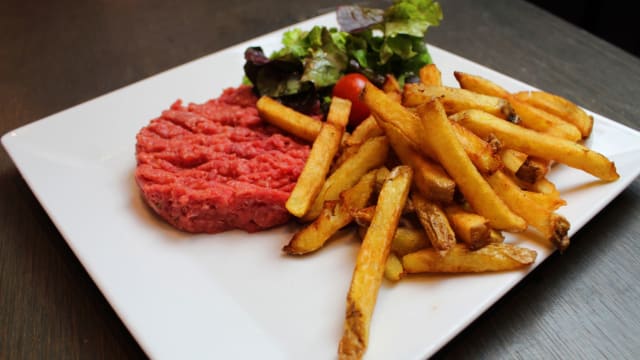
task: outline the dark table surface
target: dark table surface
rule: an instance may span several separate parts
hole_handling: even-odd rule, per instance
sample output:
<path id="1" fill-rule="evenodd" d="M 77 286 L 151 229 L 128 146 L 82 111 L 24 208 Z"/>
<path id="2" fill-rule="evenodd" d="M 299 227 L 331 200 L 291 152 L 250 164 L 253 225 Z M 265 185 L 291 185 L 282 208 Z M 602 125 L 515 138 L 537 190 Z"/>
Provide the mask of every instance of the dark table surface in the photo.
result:
<path id="1" fill-rule="evenodd" d="M 313 2 L 248 0 L 235 2 L 214 0 L 36 1 L 7 0 L 0 3 L 0 134 L 162 71 L 264 33 L 334 9 L 342 1 L 318 0 Z M 555 254 L 441 350 L 434 358 L 640 358 L 640 281 L 638 277 L 640 258 L 640 181 L 635 181 L 573 237 L 569 250 L 561 255 Z M 0 149 L 0 359 L 144 358 L 144 353 L 105 300 L 31 192 L 5 151 Z M 427 41 L 525 82 L 565 96 L 587 108 L 635 129 L 640 128 L 640 60 L 525 2 L 501 0 L 441 0 L 446 20 L 441 27 L 430 30 Z"/>

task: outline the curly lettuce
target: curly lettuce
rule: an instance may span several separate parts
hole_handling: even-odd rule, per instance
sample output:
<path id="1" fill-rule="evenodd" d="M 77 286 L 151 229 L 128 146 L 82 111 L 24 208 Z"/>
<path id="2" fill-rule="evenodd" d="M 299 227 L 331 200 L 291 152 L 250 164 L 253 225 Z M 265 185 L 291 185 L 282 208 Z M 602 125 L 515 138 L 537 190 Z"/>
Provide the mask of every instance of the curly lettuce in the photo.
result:
<path id="1" fill-rule="evenodd" d="M 245 75 L 259 96 L 266 95 L 276 98 L 301 111 L 309 113 L 326 103 L 333 85 L 347 72 L 360 72 L 376 84 L 381 84 L 386 74 L 393 74 L 401 83 L 408 77 L 415 76 L 420 67 L 432 62 L 424 38 L 428 28 L 439 24 L 443 17 L 440 5 L 433 0 L 397 0 L 388 8 L 383 10 L 352 5 L 339 7 L 336 14 L 340 29 L 317 26 L 308 31 L 295 29 L 286 32 L 281 39 L 283 47 L 267 57 L 259 47 L 249 47 L 245 53 Z"/>

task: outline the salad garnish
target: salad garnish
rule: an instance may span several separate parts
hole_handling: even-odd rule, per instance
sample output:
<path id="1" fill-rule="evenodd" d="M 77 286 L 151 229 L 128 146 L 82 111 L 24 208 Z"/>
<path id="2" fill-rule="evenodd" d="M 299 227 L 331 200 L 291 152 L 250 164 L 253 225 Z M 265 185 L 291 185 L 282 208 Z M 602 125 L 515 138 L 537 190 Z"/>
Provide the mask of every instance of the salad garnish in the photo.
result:
<path id="1" fill-rule="evenodd" d="M 424 38 L 428 28 L 439 24 L 443 17 L 439 3 L 432 0 L 395 0 L 391 6 L 384 10 L 353 5 L 338 7 L 336 14 L 339 28 L 316 26 L 309 30 L 293 29 L 286 32 L 282 39 L 282 48 L 267 56 L 259 46 L 246 48 L 244 69 L 247 82 L 252 84 L 257 95 L 274 97 L 287 105 L 308 114 L 319 113 L 328 106 L 332 89 L 338 80 L 347 73 L 359 73 L 365 76 L 374 84 L 381 85 L 387 73 L 394 75 L 400 83 L 415 76 L 421 67 L 432 62 Z"/>

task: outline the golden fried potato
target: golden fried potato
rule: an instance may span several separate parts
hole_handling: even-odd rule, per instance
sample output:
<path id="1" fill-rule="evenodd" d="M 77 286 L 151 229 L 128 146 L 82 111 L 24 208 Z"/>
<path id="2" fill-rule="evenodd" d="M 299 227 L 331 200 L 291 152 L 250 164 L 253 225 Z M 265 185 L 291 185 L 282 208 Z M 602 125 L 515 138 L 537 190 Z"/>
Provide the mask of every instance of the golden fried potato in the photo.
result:
<path id="1" fill-rule="evenodd" d="M 477 93 L 490 96 L 506 99 L 510 96 L 510 93 L 505 89 L 489 80 L 479 76 L 458 71 L 454 71 L 454 75 L 461 88 Z"/>
<path id="2" fill-rule="evenodd" d="M 320 214 L 325 200 L 337 200 L 341 192 L 355 185 L 362 176 L 371 170 L 379 167 L 383 165 L 387 157 L 389 147 L 387 138 L 382 136 L 367 140 L 363 145 L 359 147 L 357 152 L 349 158 L 328 177 L 309 210 L 302 219 L 307 222 L 313 220 Z"/>
<path id="3" fill-rule="evenodd" d="M 430 199 L 445 202 L 452 202 L 455 189 L 455 183 L 440 165 L 423 156 L 414 149 L 405 140 L 403 136 L 393 128 L 387 130 L 387 136 L 394 151 L 402 163 L 411 167 L 414 171 L 414 181 L 417 188 L 424 196 Z"/>
<path id="4" fill-rule="evenodd" d="M 402 90 L 395 76 L 388 74 L 385 78 L 385 82 L 383 83 L 382 90 L 390 97 L 396 102 L 400 103 L 402 99 Z"/>
<path id="5" fill-rule="evenodd" d="M 397 255 L 392 252 L 390 252 L 385 265 L 384 274 L 385 278 L 391 281 L 399 281 L 404 273 L 404 269 L 403 269 L 401 260 L 399 259 Z"/>
<path id="6" fill-rule="evenodd" d="M 569 245 L 568 231 L 570 226 L 569 222 L 562 216 L 553 212 L 564 203 L 563 200 L 557 201 L 554 197 L 539 193 L 529 192 L 521 189 L 503 173 L 499 171 L 486 178 L 488 182 L 496 192 L 517 214 L 521 216 L 532 226 L 540 231 L 546 240 L 553 244 L 562 251 Z"/>
<path id="7" fill-rule="evenodd" d="M 334 162 L 333 169 L 337 169 L 344 161 L 355 154 L 363 143 L 369 139 L 374 137 L 383 136 L 384 132 L 378 125 L 376 120 L 373 116 L 369 116 L 358 125 L 348 137 L 343 137 L 342 147 L 339 156 Z"/>
<path id="8" fill-rule="evenodd" d="M 372 206 L 365 207 L 360 209 L 355 209 L 351 211 L 351 215 L 357 224 L 362 227 L 368 227 L 372 221 L 376 206 L 372 204 Z"/>
<path id="9" fill-rule="evenodd" d="M 520 232 L 530 226 L 543 234 L 541 238 L 563 251 L 568 245 L 569 222 L 555 211 L 565 203 L 552 181 L 546 177 L 553 162 L 559 162 L 585 171 L 608 182 L 620 178 L 613 163 L 604 156 L 577 143 L 592 132 L 593 120 L 585 111 L 562 97 L 539 91 L 510 94 L 506 89 L 480 76 L 455 71 L 460 88 L 444 87 L 440 71 L 433 63 L 419 69 L 420 83 L 401 86 L 393 75 L 387 76 L 381 90 L 367 82 L 359 97 L 371 109 L 371 115 L 350 133 L 346 132 L 351 102 L 334 98 L 325 124 L 285 107 L 275 100 L 264 97 L 258 101 L 258 108 L 263 118 L 293 135 L 313 143 L 309 158 L 286 205 L 291 213 L 310 223 L 297 232 L 282 250 L 291 255 L 301 255 L 318 250 L 340 229 L 355 221 L 361 242 L 347 296 L 343 333 L 338 350 L 339 359 L 361 359 L 367 349 L 372 316 L 383 276 L 394 282 L 411 273 L 467 273 L 518 270 L 534 263 L 538 254 L 534 251 L 504 242 L 503 231 Z"/>
<path id="10" fill-rule="evenodd" d="M 425 85 L 429 85 L 442 86 L 441 73 L 435 64 L 428 64 L 424 66 L 419 70 L 419 76 L 421 83 Z"/>
<path id="11" fill-rule="evenodd" d="M 440 251 L 447 251 L 455 245 L 456 241 L 456 236 L 448 220 L 447 216 L 440 206 L 434 202 L 427 199 L 418 193 L 414 193 L 411 198 L 414 205 L 416 214 L 433 248 Z"/>
<path id="12" fill-rule="evenodd" d="M 482 137 L 492 135 L 496 136 L 505 147 L 510 148 L 545 159 L 552 160 L 583 170 L 605 181 L 612 181 L 619 178 L 614 163 L 601 154 L 574 142 L 533 131 L 516 125 L 479 110 L 467 110 L 450 117 Z"/>
<path id="13" fill-rule="evenodd" d="M 440 86 L 429 86 L 421 84 L 406 84 L 403 96 L 403 106 L 414 107 L 437 98 L 442 104 L 447 114 L 451 114 L 470 109 L 476 109 L 484 111 L 505 119 L 513 116 L 514 114 L 507 100 L 501 98 L 479 94 L 463 89 Z"/>
<path id="14" fill-rule="evenodd" d="M 432 149 L 426 144 L 420 140 L 420 135 L 425 131 L 414 113 L 396 103 L 395 101 L 374 86 L 369 84 L 368 89 L 363 91 L 362 98 L 372 112 L 378 123 L 390 139 L 392 146 L 396 144 L 394 149 L 399 156 L 409 153 L 402 148 L 411 147 L 431 159 L 437 159 Z M 455 134 L 464 145 L 463 149 L 468 152 L 470 157 L 474 159 L 477 165 L 483 173 L 491 173 L 502 166 L 494 148 L 470 132 L 460 127 L 456 127 Z"/>
<path id="15" fill-rule="evenodd" d="M 515 173 L 515 176 L 523 181 L 533 184 L 540 179 L 546 176 L 550 168 L 550 162 L 551 161 L 532 156 L 529 156 L 522 165 Z"/>
<path id="16" fill-rule="evenodd" d="M 429 131 L 424 132 L 422 138 L 436 153 L 439 161 L 450 176 L 454 179 L 465 198 L 477 213 L 487 218 L 493 228 L 510 231 L 523 231 L 526 227 L 526 222 L 520 217 L 513 213 L 495 193 L 480 174 L 462 148 L 452 129 L 451 123 L 447 118 L 443 108 L 437 99 L 417 107 L 425 128 L 429 127 Z"/>
<path id="17" fill-rule="evenodd" d="M 352 104 L 349 100 L 336 97 L 332 97 L 331 103 L 327 117 L 326 122 L 334 125 L 340 128 L 344 131 L 348 123 Z"/>
<path id="18" fill-rule="evenodd" d="M 368 343 L 370 323 L 381 282 L 394 235 L 411 186 L 412 176 L 412 169 L 407 166 L 398 166 L 392 170 L 379 195 L 375 214 L 359 249 L 349 291 L 347 297 L 347 302 L 343 335 L 338 350 L 339 358 L 344 359 L 361 358 L 366 350 Z"/>
<path id="19" fill-rule="evenodd" d="M 358 225 L 364 227 L 368 227 L 372 220 L 376 210 L 376 205 L 373 205 L 365 207 L 359 209 L 355 209 L 350 212 L 353 218 Z M 411 201 L 407 200 L 403 209 L 403 215 L 406 214 L 413 213 L 414 211 Z"/>
<path id="20" fill-rule="evenodd" d="M 290 213 L 297 217 L 301 217 L 307 213 L 316 197 L 322 188 L 327 174 L 332 163 L 333 159 L 339 148 L 344 128 L 341 128 L 331 123 L 324 123 L 320 132 L 316 138 L 313 144 L 307 160 L 302 171 L 299 176 L 295 186 L 285 204 L 285 206 Z"/>
<path id="21" fill-rule="evenodd" d="M 490 229 L 489 239 L 489 243 L 503 243 L 505 238 L 503 234 L 499 231 L 494 229 Z"/>
<path id="22" fill-rule="evenodd" d="M 544 194 L 548 196 L 552 196 L 556 201 L 560 200 L 564 203 L 562 205 L 567 204 L 560 197 L 560 193 L 557 189 L 554 183 L 550 181 L 546 177 L 540 179 L 534 183 L 529 185 L 529 184 L 520 187 L 530 191 L 537 192 Z"/>
<path id="23" fill-rule="evenodd" d="M 407 143 L 411 147 L 419 151 L 424 155 L 430 157 L 434 155 L 433 151 L 420 141 L 420 134 L 425 132 L 423 127 L 416 115 L 400 104 L 396 103 L 383 92 L 372 84 L 367 83 L 361 95 L 362 101 L 367 105 L 377 121 L 378 125 L 382 128 L 387 136 L 394 137 L 402 140 Z"/>
<path id="24" fill-rule="evenodd" d="M 518 247 L 514 245 L 506 243 L 493 243 L 476 250 L 469 249 L 466 244 L 458 243 L 448 253 L 442 255 L 434 249 L 430 248 L 424 249 L 404 256 L 402 259 L 403 266 L 405 273 L 469 273 L 513 270 L 525 267 L 535 262 L 537 254 L 534 250 Z"/>
<path id="25" fill-rule="evenodd" d="M 523 182 L 530 186 L 546 176 L 550 168 L 550 162 L 551 161 L 534 157 L 529 157 L 526 153 L 511 149 L 501 149 L 500 154 L 499 154 L 504 165 L 503 170 L 516 177 L 519 184 Z"/>
<path id="26" fill-rule="evenodd" d="M 273 125 L 291 134 L 312 143 L 320 132 L 323 123 L 320 121 L 296 111 L 267 96 L 262 96 L 256 104 L 256 106 L 262 118 Z"/>
<path id="27" fill-rule="evenodd" d="M 511 181 L 518 185 L 518 187 L 524 190 L 531 192 L 540 193 L 552 199 L 560 206 L 566 205 L 566 201 L 561 198 L 561 194 L 557 189 L 554 183 L 549 180 L 545 177 L 542 178 L 533 183 L 529 183 L 522 180 L 514 176 L 515 175 L 505 171 L 504 174 L 508 176 Z"/>
<path id="28" fill-rule="evenodd" d="M 290 255 L 303 255 L 320 249 L 325 243 L 330 238 L 339 230 L 353 221 L 352 211 L 365 207 L 373 191 L 376 179 L 376 170 L 372 170 L 362 177 L 357 184 L 341 193 L 339 201 L 325 201 L 323 209 L 319 216 L 312 222 L 296 233 L 290 241 L 282 250 Z"/>
<path id="29" fill-rule="evenodd" d="M 392 251 L 399 256 L 401 256 L 424 248 L 430 246 L 430 241 L 423 229 L 415 228 L 404 226 L 398 226 L 392 242 Z"/>
<path id="30" fill-rule="evenodd" d="M 456 184 L 440 165 L 416 152 L 415 150 L 399 146 L 396 152 L 402 163 L 411 166 L 414 171 L 414 182 L 417 190 L 427 198 L 433 200 L 447 203 L 453 201 Z"/>
<path id="31" fill-rule="evenodd" d="M 522 152 L 516 150 L 510 149 L 501 149 L 500 154 L 501 159 L 504 166 L 503 169 L 508 171 L 512 174 L 516 174 L 520 168 L 524 165 L 528 157 L 528 155 Z"/>
<path id="32" fill-rule="evenodd" d="M 490 174 L 502 168 L 503 164 L 496 148 L 491 144 L 485 141 L 458 123 L 452 121 L 451 123 L 454 133 L 472 162 L 482 174 Z"/>
<path id="33" fill-rule="evenodd" d="M 491 228 L 488 220 L 484 217 L 475 213 L 466 211 L 461 207 L 457 205 L 449 205 L 444 208 L 444 211 L 449 222 L 457 238 L 468 245 L 469 248 L 473 250 L 480 248 L 486 245 L 490 242 Z"/>
<path id="34" fill-rule="evenodd" d="M 530 129 L 535 130 L 550 135 L 566 139 L 572 141 L 578 141 L 582 139 L 582 135 L 579 129 L 574 125 L 566 121 L 561 118 L 546 111 L 535 107 L 521 100 L 514 96 L 508 98 L 511 106 L 520 119 L 518 124 Z"/>
<path id="35" fill-rule="evenodd" d="M 575 104 L 567 99 L 560 96 L 541 91 L 525 91 L 514 94 L 517 99 L 523 101 L 557 116 L 574 125 L 580 130 L 583 138 L 587 138 L 591 133 L 593 125 L 593 117 L 589 115 L 583 110 Z"/>
<path id="36" fill-rule="evenodd" d="M 354 145 L 360 145 L 369 139 L 375 137 L 384 135 L 384 131 L 379 127 L 376 120 L 373 115 L 370 115 L 357 126 L 353 131 L 346 143 L 347 146 Z"/>

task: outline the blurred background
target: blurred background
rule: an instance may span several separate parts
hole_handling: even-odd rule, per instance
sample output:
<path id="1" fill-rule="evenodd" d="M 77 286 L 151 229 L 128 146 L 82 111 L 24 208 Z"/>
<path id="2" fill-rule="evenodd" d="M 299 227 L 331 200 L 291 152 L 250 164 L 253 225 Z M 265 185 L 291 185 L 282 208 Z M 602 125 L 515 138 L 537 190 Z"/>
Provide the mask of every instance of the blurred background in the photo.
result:
<path id="1" fill-rule="evenodd" d="M 640 39 L 634 29 L 635 21 L 637 22 L 634 2 L 618 1 L 586 0 L 566 0 L 562 1 L 550 0 L 527 0 L 532 3 L 617 46 L 640 58 Z"/>

